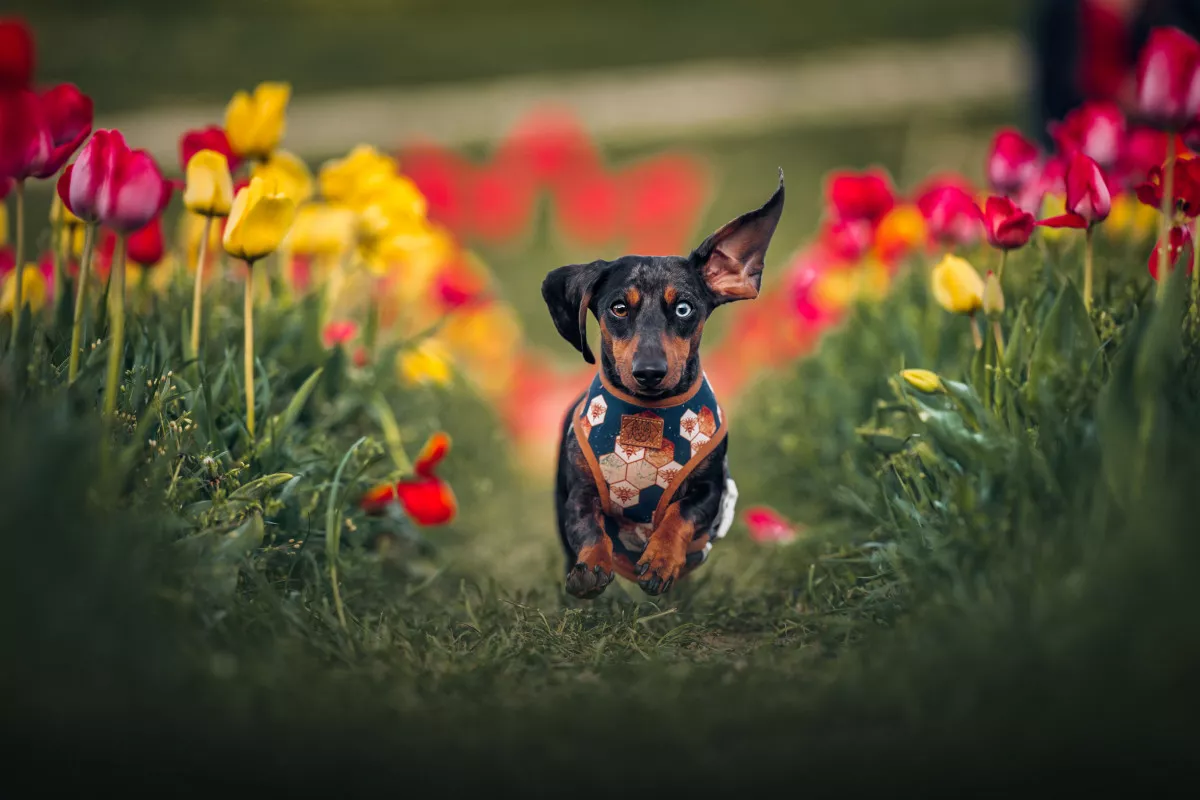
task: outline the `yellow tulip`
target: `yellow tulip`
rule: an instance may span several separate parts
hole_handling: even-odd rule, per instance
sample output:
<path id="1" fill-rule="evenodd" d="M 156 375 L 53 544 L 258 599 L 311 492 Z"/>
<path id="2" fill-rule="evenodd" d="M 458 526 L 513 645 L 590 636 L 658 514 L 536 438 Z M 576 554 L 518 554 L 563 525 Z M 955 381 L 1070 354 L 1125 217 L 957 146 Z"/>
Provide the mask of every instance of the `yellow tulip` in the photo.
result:
<path id="1" fill-rule="evenodd" d="M 31 312 L 37 312 L 45 305 L 48 291 L 46 282 L 40 269 L 36 264 L 28 263 L 22 272 L 22 303 L 30 307 Z M 16 278 L 17 270 L 13 269 L 7 276 L 0 299 L 0 312 L 7 314 L 13 313 L 15 302 Z"/>
<path id="2" fill-rule="evenodd" d="M 193 213 L 209 217 L 223 217 L 229 215 L 233 200 L 233 184 L 226 156 L 213 150 L 200 150 L 193 155 L 186 166 L 186 185 L 183 197 L 184 206 Z"/>
<path id="3" fill-rule="evenodd" d="M 932 289 L 935 300 L 946 310 L 960 314 L 974 314 L 982 307 L 984 286 L 983 280 L 973 266 L 962 258 L 947 254 L 932 270 Z"/>
<path id="4" fill-rule="evenodd" d="M 317 202 L 306 204 L 299 208 L 288 241 L 290 250 L 296 254 L 311 255 L 338 256 L 348 251 L 354 243 L 356 216 L 352 210 Z"/>
<path id="5" fill-rule="evenodd" d="M 364 193 L 362 198 L 366 204 L 381 206 L 388 216 L 395 219 L 414 218 L 424 218 L 427 213 L 427 201 L 413 181 L 406 177 L 394 173 L 386 180 L 376 183 L 372 183 Z"/>
<path id="6" fill-rule="evenodd" d="M 314 192 L 314 184 L 311 172 L 305 163 L 292 153 L 280 150 L 272 154 L 267 161 L 255 165 L 251 175 L 263 178 L 270 190 L 285 195 L 298 205 L 304 203 L 312 197 Z"/>
<path id="7" fill-rule="evenodd" d="M 252 263 L 276 250 L 290 229 L 295 216 L 295 203 L 282 193 L 270 193 L 262 178 L 254 177 L 248 186 L 240 190 L 234 200 L 223 238 L 223 246 L 230 255 Z"/>
<path id="8" fill-rule="evenodd" d="M 419 385 L 432 384 L 443 386 L 450 384 L 452 376 L 452 370 L 448 354 L 441 343 L 432 338 L 427 338 L 416 347 L 401 351 L 397 357 L 397 367 L 401 377 L 409 385 Z"/>
<path id="9" fill-rule="evenodd" d="M 231 147 L 239 156 L 264 160 L 277 148 L 285 132 L 287 106 L 290 99 L 291 87 L 288 83 L 265 82 L 258 85 L 252 95 L 238 90 L 226 108 L 225 127 Z"/>
<path id="10" fill-rule="evenodd" d="M 83 226 L 84 222 L 72 212 L 65 207 L 56 191 L 52 197 L 50 213 L 50 223 L 57 224 Z M 4 221 L 3 211 L 0 207 L 0 222 Z M 3 231 L 0 229 L 0 244 L 3 244 Z M 0 223 L 0 228 L 5 227 Z"/>
<path id="11" fill-rule="evenodd" d="M 916 205 L 903 204 L 895 207 L 881 219 L 875 234 L 873 253 L 877 259 L 888 261 L 905 256 L 920 247 L 928 239 L 927 226 L 924 216 Z"/>
<path id="12" fill-rule="evenodd" d="M 396 164 L 393 159 L 380 153 L 371 145 L 359 144 L 345 158 L 328 160 L 320 169 L 318 177 L 320 191 L 325 201 L 354 206 L 361 204 L 362 199 L 374 192 L 379 185 L 396 175 Z"/>
<path id="13" fill-rule="evenodd" d="M 907 369 L 900 372 L 901 378 L 912 387 L 924 393 L 934 393 L 942 390 L 942 384 L 940 378 L 937 374 L 931 371 L 922 369 Z"/>
<path id="14" fill-rule="evenodd" d="M 1110 214 L 1102 228 L 1104 234 L 1113 239 L 1131 238 L 1137 240 L 1149 239 L 1156 231 L 1159 213 L 1158 209 L 1144 204 L 1129 194 L 1123 193 L 1113 197 Z"/>
<path id="15" fill-rule="evenodd" d="M 206 226 L 207 218 L 195 213 L 185 212 L 180 219 L 180 234 L 183 239 L 187 256 L 186 260 L 189 270 L 194 269 L 199 257 L 200 243 Z M 220 222 L 208 226 L 208 239 L 205 249 L 205 267 L 210 266 L 215 258 L 216 248 L 221 247 L 222 233 Z"/>

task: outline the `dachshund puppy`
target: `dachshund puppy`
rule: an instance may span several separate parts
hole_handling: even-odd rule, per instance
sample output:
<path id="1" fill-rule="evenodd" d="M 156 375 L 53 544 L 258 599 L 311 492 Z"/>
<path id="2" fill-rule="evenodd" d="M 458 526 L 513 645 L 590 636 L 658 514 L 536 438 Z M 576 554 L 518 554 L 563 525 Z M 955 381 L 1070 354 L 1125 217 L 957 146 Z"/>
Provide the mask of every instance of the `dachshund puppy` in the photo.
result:
<path id="1" fill-rule="evenodd" d="M 601 334 L 601 364 L 589 388 L 573 403 L 564 419 L 556 482 L 557 525 L 566 560 L 566 590 L 574 596 L 591 599 L 601 594 L 616 574 L 636 583 L 649 595 L 661 594 L 705 561 L 714 541 L 724 536 L 732 522 L 737 495 L 726 458 L 727 421 L 700 366 L 699 347 L 705 321 L 715 307 L 758 296 L 765 256 L 784 207 L 783 170 L 776 190 L 766 204 L 727 223 L 685 257 L 629 256 L 561 267 L 548 273 L 541 290 L 557 331 L 594 365 L 586 329 L 588 311 L 597 318 Z"/>

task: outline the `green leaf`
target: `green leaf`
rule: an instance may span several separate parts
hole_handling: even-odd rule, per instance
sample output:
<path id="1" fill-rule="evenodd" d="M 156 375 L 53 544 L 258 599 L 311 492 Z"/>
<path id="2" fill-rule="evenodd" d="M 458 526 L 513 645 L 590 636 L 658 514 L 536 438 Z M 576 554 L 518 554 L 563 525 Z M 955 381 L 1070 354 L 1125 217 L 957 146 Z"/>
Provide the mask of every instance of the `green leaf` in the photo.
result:
<path id="1" fill-rule="evenodd" d="M 281 438 L 297 421 L 305 405 L 318 385 L 324 368 L 317 368 L 304 382 L 292 397 L 284 411 L 280 415 L 276 415 L 267 427 L 267 431 L 262 443 L 264 447 L 269 444 L 273 438 Z"/>

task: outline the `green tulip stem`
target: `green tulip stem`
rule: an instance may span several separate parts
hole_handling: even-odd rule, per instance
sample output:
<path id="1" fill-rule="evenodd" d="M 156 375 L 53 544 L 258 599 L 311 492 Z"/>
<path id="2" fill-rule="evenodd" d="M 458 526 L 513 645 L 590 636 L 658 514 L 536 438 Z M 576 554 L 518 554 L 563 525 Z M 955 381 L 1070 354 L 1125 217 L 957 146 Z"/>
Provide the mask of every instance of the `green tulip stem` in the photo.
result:
<path id="1" fill-rule="evenodd" d="M 246 400 L 246 424 L 249 435 L 252 441 L 255 435 L 255 404 L 254 381 L 254 336 L 253 325 L 254 303 L 254 272 L 252 262 L 247 262 L 249 271 L 246 277 L 244 291 L 244 373 Z"/>
<path id="2" fill-rule="evenodd" d="M 85 227 L 83 248 L 80 265 L 73 318 L 68 378 L 69 384 L 74 383 L 77 377 L 79 368 L 84 311 L 87 301 L 87 292 L 90 281 L 90 269 L 96 230 L 95 224 L 89 224 Z"/>
<path id="3" fill-rule="evenodd" d="M 127 239 L 123 235 L 118 237 L 110 273 L 109 306 L 111 333 L 110 349 L 108 355 L 106 386 L 104 400 L 104 415 L 111 415 L 115 409 L 121 370 L 124 359 L 125 311 L 126 289 L 125 284 Z"/>
<path id="4" fill-rule="evenodd" d="M 1005 269 L 1008 257 L 1008 249 L 1000 249 L 1000 258 L 997 273 L 997 280 L 1002 283 Z"/>
<path id="5" fill-rule="evenodd" d="M 206 216 L 198 249 L 198 257 L 195 272 L 191 329 L 191 355 L 195 358 L 199 359 L 199 350 L 201 323 L 202 305 L 203 270 L 207 254 L 207 248 L 213 217 Z"/>
<path id="6" fill-rule="evenodd" d="M 25 241 L 24 231 L 25 227 L 24 214 L 24 180 L 17 180 L 14 187 L 16 240 L 15 249 L 15 268 L 14 272 L 15 288 L 12 323 L 10 341 L 10 348 L 15 347 L 17 339 L 23 308 L 24 245 Z"/>
<path id="7" fill-rule="evenodd" d="M 1092 308 L 1093 282 L 1093 226 L 1089 225 L 1085 232 L 1084 275 L 1083 291 L 1085 308 L 1090 312 Z"/>
<path id="8" fill-rule="evenodd" d="M 1170 264 L 1169 253 L 1169 234 L 1174 215 L 1173 180 L 1174 174 L 1173 163 L 1175 159 L 1175 132 L 1169 129 L 1168 134 L 1167 156 L 1163 169 L 1163 188 L 1160 223 L 1157 300 L 1161 304 L 1164 298 Z"/>
<path id="9" fill-rule="evenodd" d="M 970 316 L 970 322 L 974 346 L 977 351 L 981 349 L 983 344 L 982 334 L 979 326 L 977 314 L 973 312 Z"/>

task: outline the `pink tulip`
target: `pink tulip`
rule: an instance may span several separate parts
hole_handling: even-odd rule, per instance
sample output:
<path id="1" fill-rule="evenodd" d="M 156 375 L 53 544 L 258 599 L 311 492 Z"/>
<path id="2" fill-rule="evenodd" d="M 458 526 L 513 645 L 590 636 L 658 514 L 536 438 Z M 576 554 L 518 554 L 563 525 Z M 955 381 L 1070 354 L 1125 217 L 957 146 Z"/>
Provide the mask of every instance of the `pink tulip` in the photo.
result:
<path id="1" fill-rule="evenodd" d="M 987 175 L 989 184 L 993 191 L 1005 195 L 1012 195 L 1019 192 L 1038 176 L 1041 154 L 1037 146 L 1013 128 L 1006 128 L 997 132 L 992 142 L 987 161 Z"/>
<path id="2" fill-rule="evenodd" d="M 860 173 L 837 171 L 830 174 L 826 184 L 826 205 L 831 219 L 842 221 L 867 220 L 872 226 L 878 223 L 895 204 L 895 192 L 890 178 L 886 172 L 876 167 Z"/>
<path id="3" fill-rule="evenodd" d="M 1096 162 L 1081 152 L 1077 152 L 1072 158 L 1066 174 L 1066 214 L 1040 221 L 1036 224 L 1051 227 L 1088 228 L 1104 220 L 1111 211 L 1112 195 L 1105 175 Z"/>
<path id="4" fill-rule="evenodd" d="M 925 219 L 931 237 L 940 244 L 969 246 L 980 239 L 982 217 L 970 192 L 970 185 L 958 175 L 947 175 L 930 179 L 917 194 L 916 203 Z"/>
<path id="5" fill-rule="evenodd" d="M 153 159 L 144 150 L 130 150 L 119 131 L 99 130 L 83 149 L 75 163 L 63 174 L 69 188 L 67 208 L 86 221 L 98 221 L 120 233 L 127 234 L 144 227 L 165 208 L 171 192 L 171 185 L 165 180 Z"/>
<path id="6" fill-rule="evenodd" d="M 1079 151 L 1092 158 L 1106 171 L 1115 167 L 1121 154 L 1125 130 L 1125 118 L 1118 106 L 1108 102 L 1092 102 L 1079 107 L 1068 114 L 1063 122 L 1051 125 L 1051 133 L 1061 154 L 1067 156 Z"/>
<path id="7" fill-rule="evenodd" d="M 1140 55 L 1137 72 L 1136 104 L 1139 112 L 1150 124 L 1169 130 L 1178 130 L 1190 123 L 1200 110 L 1200 43 L 1174 26 L 1153 29 Z"/>

